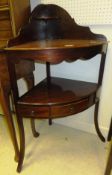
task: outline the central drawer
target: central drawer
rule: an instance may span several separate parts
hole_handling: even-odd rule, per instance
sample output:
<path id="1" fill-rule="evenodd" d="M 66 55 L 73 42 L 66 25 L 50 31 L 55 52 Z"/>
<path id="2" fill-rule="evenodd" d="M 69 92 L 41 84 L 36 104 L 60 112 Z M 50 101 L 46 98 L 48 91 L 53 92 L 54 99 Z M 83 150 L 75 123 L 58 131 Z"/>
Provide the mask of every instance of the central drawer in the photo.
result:
<path id="1" fill-rule="evenodd" d="M 80 101 L 68 104 L 62 105 L 58 106 L 60 105 L 54 106 L 52 106 L 51 109 L 51 117 L 54 118 L 62 117 L 67 116 L 78 113 L 88 108 L 89 104 L 89 102 L 88 98 L 86 99 L 84 99 Z"/>
<path id="2" fill-rule="evenodd" d="M 24 115 L 22 116 L 25 117 L 30 118 L 28 117 L 36 118 L 40 118 L 44 119 L 51 118 L 60 118 L 66 116 L 67 116 L 78 113 L 88 108 L 89 106 L 89 102 L 88 98 L 86 99 L 84 99 L 80 101 L 76 102 L 63 105 L 61 104 L 62 105 L 51 106 L 53 105 L 49 106 L 31 106 L 18 104 L 19 112 L 20 110 L 20 115 Z"/>

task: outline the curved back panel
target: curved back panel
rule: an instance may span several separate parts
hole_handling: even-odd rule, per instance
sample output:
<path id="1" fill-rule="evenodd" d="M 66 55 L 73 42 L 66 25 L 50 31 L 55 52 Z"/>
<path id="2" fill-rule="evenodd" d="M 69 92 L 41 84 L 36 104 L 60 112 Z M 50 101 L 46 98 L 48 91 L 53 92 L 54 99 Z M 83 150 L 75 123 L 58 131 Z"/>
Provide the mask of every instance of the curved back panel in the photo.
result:
<path id="1" fill-rule="evenodd" d="M 19 42 L 20 43 L 37 40 L 57 39 L 97 39 L 106 40 L 106 38 L 102 35 L 95 34 L 90 31 L 89 27 L 80 26 L 76 24 L 73 18 L 69 15 L 67 11 L 62 8 L 58 6 L 53 4 L 49 4 L 45 5 L 46 4 L 41 4 L 37 6 L 36 6 L 32 12 L 30 16 L 30 18 L 28 24 L 26 25 L 21 29 L 17 39 L 14 43 L 15 44 Z M 13 42 L 10 42 L 10 44 L 13 45 Z"/>

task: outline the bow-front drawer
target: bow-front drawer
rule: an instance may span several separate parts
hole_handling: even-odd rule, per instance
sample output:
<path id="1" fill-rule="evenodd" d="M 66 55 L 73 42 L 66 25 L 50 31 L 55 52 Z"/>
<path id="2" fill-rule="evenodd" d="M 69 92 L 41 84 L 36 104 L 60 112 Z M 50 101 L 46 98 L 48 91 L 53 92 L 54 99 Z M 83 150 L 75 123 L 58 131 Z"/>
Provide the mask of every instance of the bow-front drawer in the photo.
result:
<path id="1" fill-rule="evenodd" d="M 88 98 L 86 99 L 84 99 L 80 101 L 64 105 L 48 106 L 37 106 L 39 107 L 24 105 L 23 107 L 23 104 L 18 105 L 19 111 L 22 116 L 23 114 L 23 117 L 27 117 L 28 119 L 28 117 L 39 118 L 55 118 L 67 116 L 74 114 L 75 114 L 84 110 L 88 108 L 89 106 L 89 102 Z"/>
<path id="2" fill-rule="evenodd" d="M 64 105 L 60 105 L 59 107 L 59 105 L 55 106 L 52 106 L 51 109 L 51 114 L 52 118 L 53 118 L 57 117 L 55 118 L 67 116 L 74 114 L 75 114 L 84 110 L 88 108 L 89 104 L 89 102 L 88 98 L 86 99 L 84 99 L 80 101 Z"/>

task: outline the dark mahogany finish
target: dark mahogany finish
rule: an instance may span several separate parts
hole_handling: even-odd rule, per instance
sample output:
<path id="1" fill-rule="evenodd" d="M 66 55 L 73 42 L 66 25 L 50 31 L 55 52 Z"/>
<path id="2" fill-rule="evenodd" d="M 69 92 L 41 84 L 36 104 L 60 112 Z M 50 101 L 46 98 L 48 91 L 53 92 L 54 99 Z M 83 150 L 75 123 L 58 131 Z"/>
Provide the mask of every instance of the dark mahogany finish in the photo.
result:
<path id="1" fill-rule="evenodd" d="M 95 39 L 97 40 L 101 39 L 102 40 L 106 40 L 106 38 L 102 35 L 94 34 L 90 31 L 89 27 L 80 26 L 76 24 L 73 18 L 69 15 L 67 11 L 66 11 L 62 8 L 56 5 L 48 4 L 50 5 L 44 5 L 40 4 L 42 5 L 38 5 L 33 11 L 30 17 L 29 23 L 22 28 L 18 37 L 10 42 L 10 45 L 16 44 L 26 42 L 37 40 L 44 40 L 48 39 L 52 40 L 57 39 L 74 39 L 74 38 L 79 40 L 80 39 L 87 39 L 91 40 Z"/>
<path id="2" fill-rule="evenodd" d="M 94 103 L 94 97 L 97 87 L 97 85 L 93 83 L 87 83 L 80 81 L 71 80 L 60 78 L 51 78 L 51 80 L 49 84 L 48 85 L 47 79 L 44 80 L 32 89 L 31 91 L 20 98 L 20 102 L 18 99 L 18 107 L 24 117 L 49 118 L 49 116 L 52 118 L 57 118 L 66 116 L 74 114 L 78 112 L 80 112 L 86 109 Z"/>
<path id="3" fill-rule="evenodd" d="M 110 141 L 111 141 L 112 135 L 112 117 L 111 120 L 109 131 L 107 140 Z"/>
<path id="4" fill-rule="evenodd" d="M 106 39 L 103 35 L 93 34 L 88 27 L 78 26 L 75 22 L 65 10 L 58 6 L 50 4 L 51 5 L 40 5 L 35 8 L 32 13 L 28 24 L 22 28 L 17 38 L 10 40 L 8 47 L 6 49 L 7 59 L 10 76 L 12 91 L 16 110 L 19 129 L 20 137 L 20 155 L 17 170 L 19 172 L 21 171 L 25 150 L 25 140 L 23 123 L 22 118 L 25 117 L 33 119 L 37 118 L 44 119 L 49 119 L 51 125 L 52 118 L 56 118 L 63 117 L 78 113 L 87 109 L 91 106 L 95 104 L 95 113 L 94 118 L 96 130 L 101 140 L 105 141 L 104 137 L 100 131 L 98 124 L 98 117 L 99 97 L 97 93 L 102 83 L 103 72 L 104 68 L 107 47 L 107 43 Z M 50 64 L 57 64 L 63 61 L 71 62 L 80 59 L 87 60 L 98 54 L 101 54 L 101 62 L 99 70 L 99 74 L 98 83 L 94 83 L 72 80 L 56 77 L 52 77 L 50 74 Z M 46 62 L 46 79 L 42 81 L 21 97 L 19 97 L 15 67 L 16 63 L 23 59 L 30 60 Z"/>

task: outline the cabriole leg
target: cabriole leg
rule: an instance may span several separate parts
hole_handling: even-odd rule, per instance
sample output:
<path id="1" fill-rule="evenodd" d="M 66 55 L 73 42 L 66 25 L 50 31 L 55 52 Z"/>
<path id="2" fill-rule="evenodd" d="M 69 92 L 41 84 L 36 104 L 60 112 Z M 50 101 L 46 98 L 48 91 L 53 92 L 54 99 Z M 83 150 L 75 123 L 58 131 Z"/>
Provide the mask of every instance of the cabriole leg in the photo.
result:
<path id="1" fill-rule="evenodd" d="M 105 142 L 105 139 L 100 130 L 98 122 L 98 113 L 99 105 L 99 101 L 97 101 L 95 105 L 94 118 L 94 122 L 96 131 L 98 135 L 101 140 L 101 141 Z"/>
<path id="2" fill-rule="evenodd" d="M 30 119 L 32 132 L 34 137 L 38 137 L 40 134 L 36 131 L 35 126 L 35 120 L 34 119 Z"/>
<path id="3" fill-rule="evenodd" d="M 34 76 L 33 72 L 31 73 L 25 77 L 24 78 L 25 82 L 26 81 L 28 89 L 31 89 L 34 85 Z M 39 135 L 40 134 L 36 131 L 35 126 L 35 120 L 33 119 L 30 120 L 32 132 L 34 137 L 38 137 Z"/>
<path id="4" fill-rule="evenodd" d="M 25 136 L 23 123 L 23 119 L 22 118 L 18 116 L 18 113 L 17 115 L 17 119 L 19 131 L 20 145 L 19 162 L 18 160 L 17 172 L 21 172 L 22 167 L 25 153 Z"/>
<path id="5" fill-rule="evenodd" d="M 6 120 L 6 121 L 9 131 L 13 145 L 15 152 L 15 161 L 18 162 L 19 156 L 19 150 L 17 140 L 16 133 L 14 125 L 14 123 L 12 115 L 10 108 L 9 91 L 8 93 L 7 90 L 2 87 L 1 88 L 1 94 L 0 98 L 1 96 L 0 100 L 2 103 L 3 110 L 5 115 L 4 117 Z"/>

